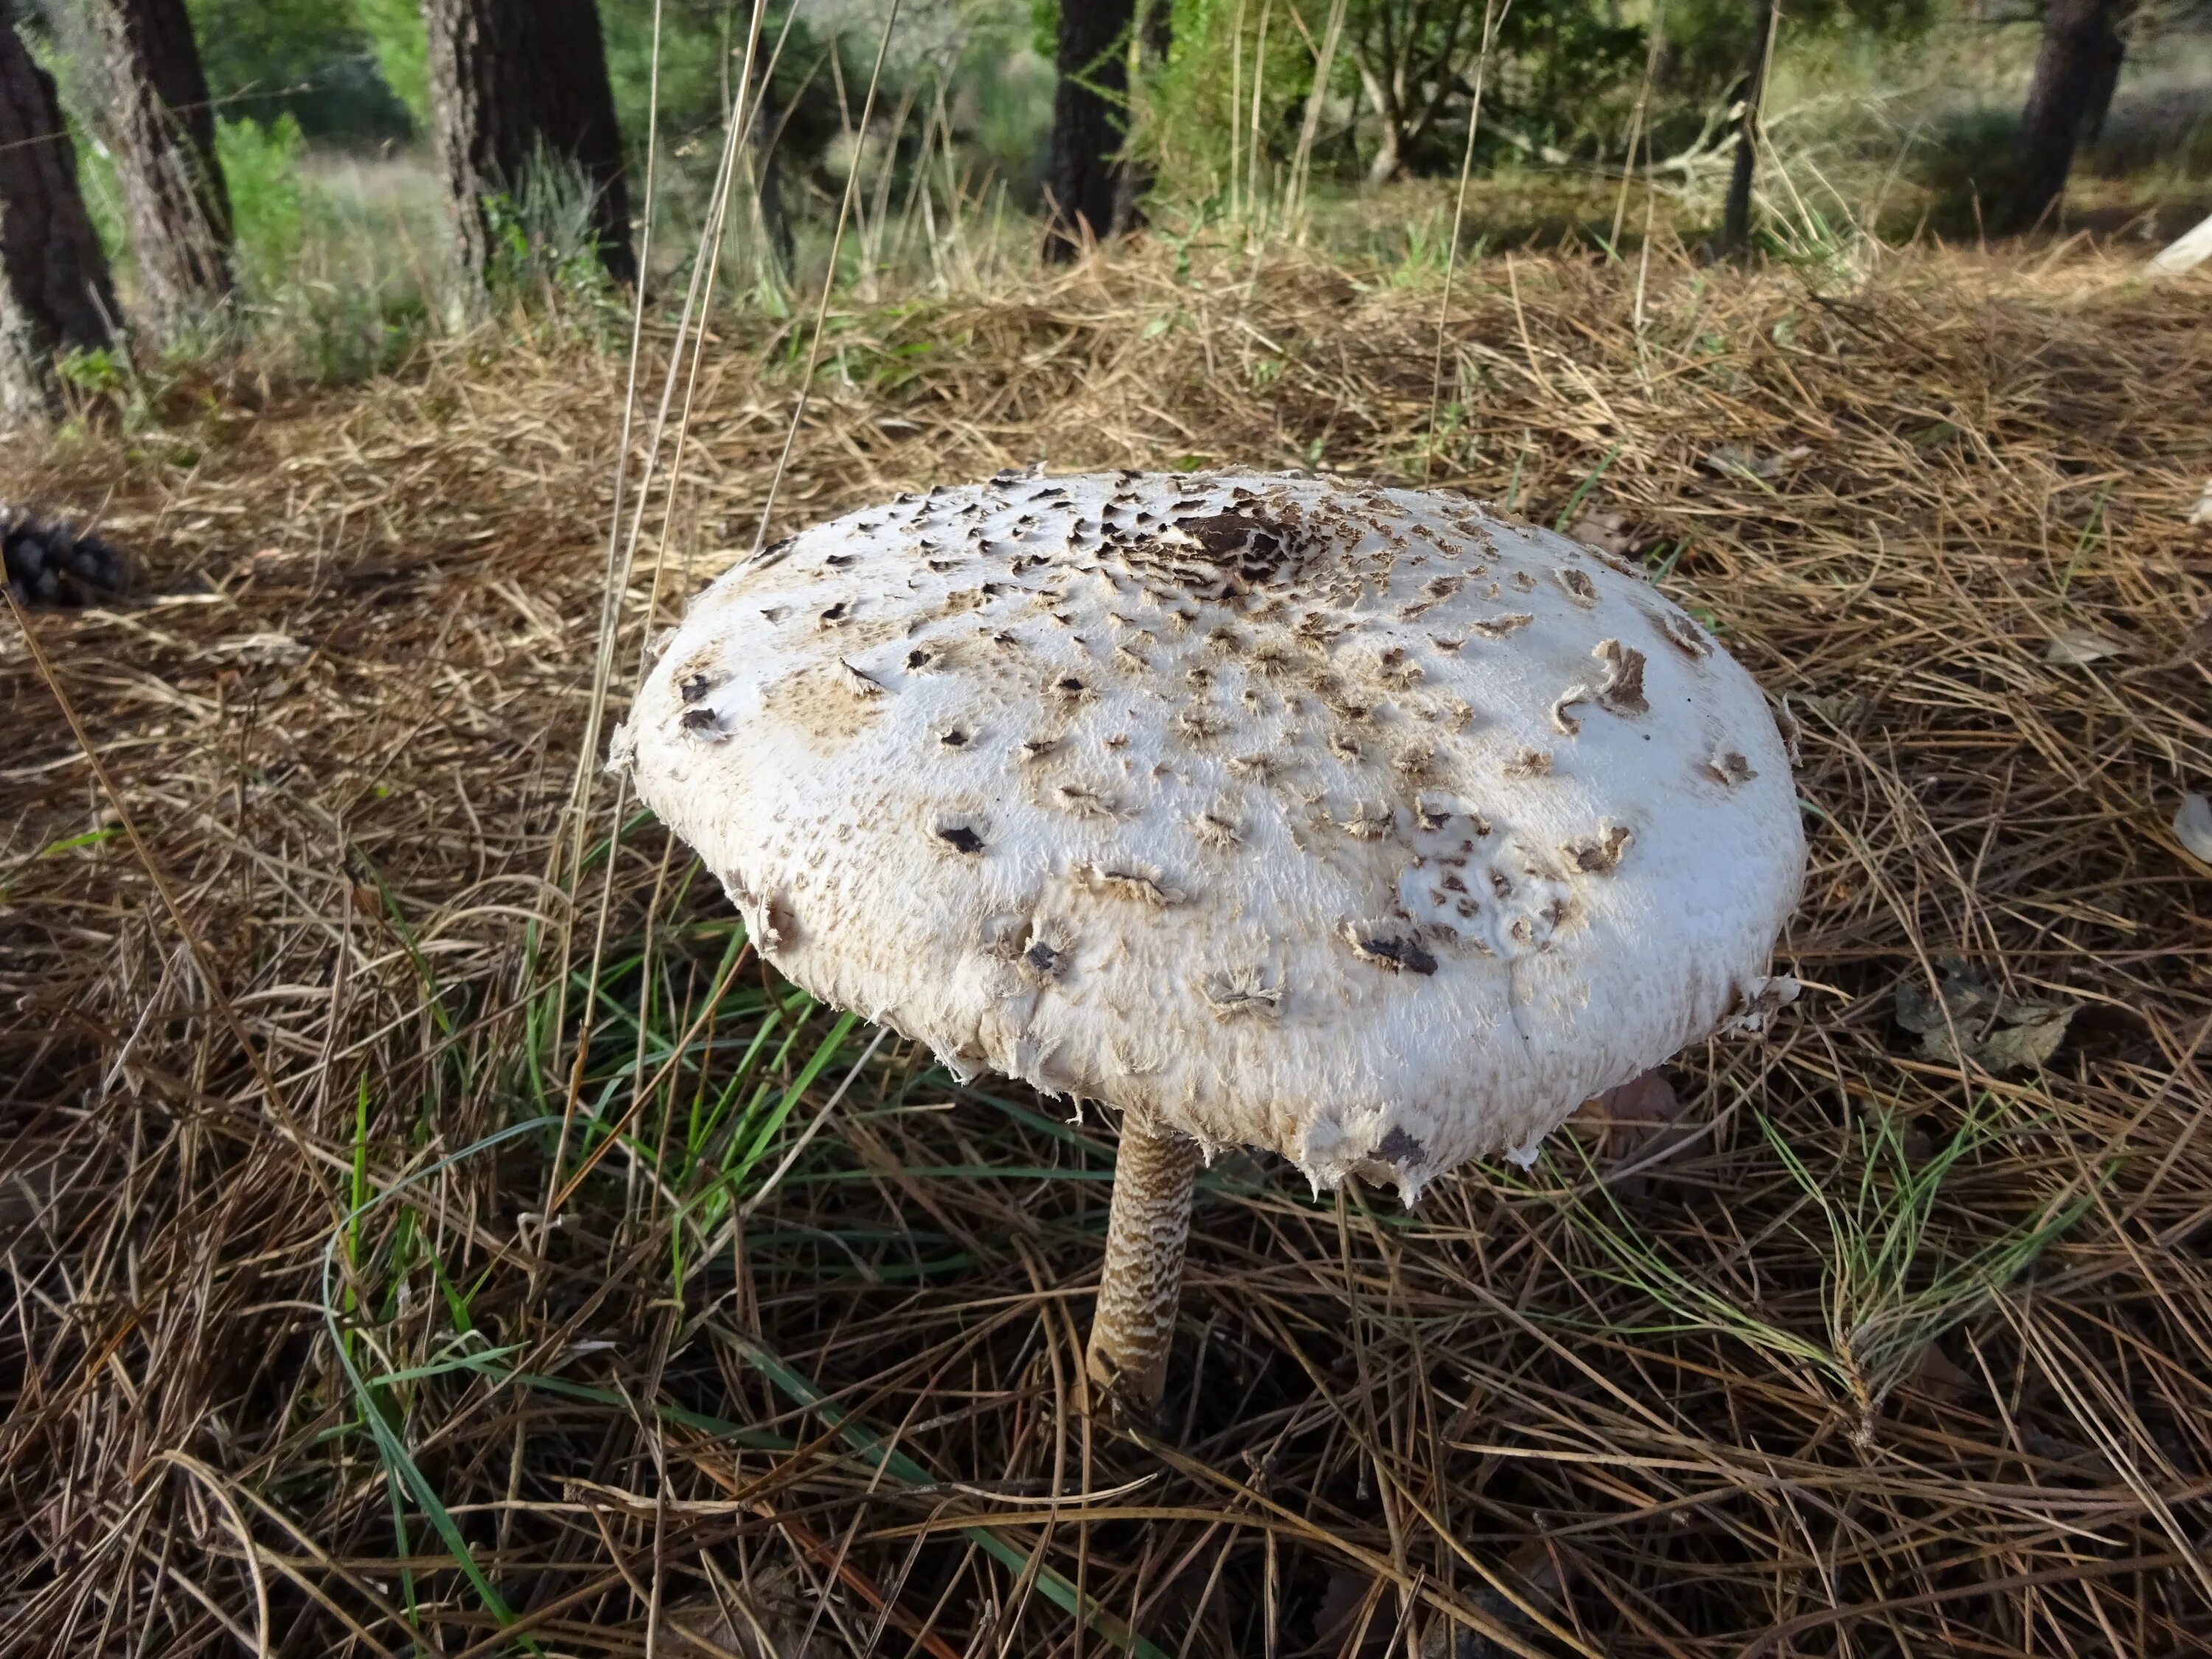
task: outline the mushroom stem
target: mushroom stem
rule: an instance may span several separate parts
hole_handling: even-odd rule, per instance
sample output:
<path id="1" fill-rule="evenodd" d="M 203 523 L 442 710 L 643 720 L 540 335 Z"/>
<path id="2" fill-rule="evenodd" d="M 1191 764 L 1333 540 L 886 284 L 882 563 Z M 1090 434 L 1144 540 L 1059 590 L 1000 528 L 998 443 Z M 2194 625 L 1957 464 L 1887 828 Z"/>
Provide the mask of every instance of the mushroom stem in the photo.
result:
<path id="1" fill-rule="evenodd" d="M 1119 1410 L 1143 1419 L 1155 1413 L 1163 1392 L 1178 1304 L 1195 1176 L 1201 1164 L 1200 1148 L 1190 1137 L 1124 1117 L 1111 1199 L 1105 1255 L 1086 1364 L 1091 1382 Z"/>

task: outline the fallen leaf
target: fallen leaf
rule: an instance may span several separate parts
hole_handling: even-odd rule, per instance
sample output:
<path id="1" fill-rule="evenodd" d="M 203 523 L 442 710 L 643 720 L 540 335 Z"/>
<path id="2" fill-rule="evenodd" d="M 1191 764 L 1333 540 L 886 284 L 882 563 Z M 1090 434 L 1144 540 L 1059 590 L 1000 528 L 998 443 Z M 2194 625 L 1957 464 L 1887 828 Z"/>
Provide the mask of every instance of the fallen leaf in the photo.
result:
<path id="1" fill-rule="evenodd" d="M 2172 822 L 2174 833 L 2190 855 L 2203 865 L 2212 866 L 2212 800 L 2203 794 L 2192 793 L 2185 794 Z"/>
<path id="2" fill-rule="evenodd" d="M 2074 1012 L 2070 1007 L 2048 1006 L 2014 1024 L 1998 1026 L 1982 1040 L 1975 1048 L 1975 1057 L 1991 1073 L 2044 1066 L 2063 1042 Z"/>
<path id="3" fill-rule="evenodd" d="M 1974 969 L 1954 959 L 1939 963 L 1939 985 L 1932 994 L 1916 979 L 1902 981 L 1898 988 L 1896 1016 L 1899 1024 L 1919 1036 L 1921 1052 L 1929 1058 L 1952 1064 L 1960 1063 L 1960 1042 L 1966 1056 L 1991 1073 L 2043 1065 L 2057 1050 L 2075 1010 L 2072 1006 L 2021 1002 L 1995 989 Z"/>
<path id="4" fill-rule="evenodd" d="M 1983 1381 L 1950 1358 L 1937 1343 L 1930 1342 L 1923 1351 L 1904 1380 L 1906 1386 L 1927 1400 L 1954 1405 L 1981 1390 Z"/>
<path id="5" fill-rule="evenodd" d="M 2043 654 L 2045 661 L 2060 665 L 2081 666 L 2125 653 L 2127 647 L 2082 628 L 2069 627 L 2060 629 L 2048 642 Z"/>
<path id="6" fill-rule="evenodd" d="M 1568 1121 L 1593 1127 L 1601 1131 L 1597 1158 L 1607 1166 L 1617 1165 L 1634 1157 L 1680 1118 L 1683 1108 L 1663 1069 L 1655 1068 L 1581 1103 Z"/>
<path id="7" fill-rule="evenodd" d="M 1626 558 L 1638 558 L 1665 539 L 1664 532 L 1651 526 L 1637 522 L 1625 513 L 1592 510 L 1583 513 L 1568 527 L 1567 533 L 1575 539 L 1602 552 Z"/>

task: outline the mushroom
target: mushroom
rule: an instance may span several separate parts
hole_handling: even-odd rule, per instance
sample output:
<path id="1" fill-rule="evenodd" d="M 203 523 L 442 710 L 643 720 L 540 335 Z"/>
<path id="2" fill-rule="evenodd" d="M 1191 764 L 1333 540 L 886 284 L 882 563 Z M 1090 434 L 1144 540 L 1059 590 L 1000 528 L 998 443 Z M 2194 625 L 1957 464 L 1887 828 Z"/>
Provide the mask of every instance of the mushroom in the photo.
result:
<path id="1" fill-rule="evenodd" d="M 1691 617 L 1596 552 L 1449 495 L 1261 474 L 1007 475 L 808 529 L 779 556 L 739 563 L 700 597 L 641 690 L 616 745 L 641 796 L 724 881 L 763 955 L 805 989 L 928 1045 L 962 1078 L 990 1069 L 1119 1110 L 1121 1145 L 1088 1370 L 1118 1410 L 1149 1413 L 1164 1382 L 1196 1172 L 1220 1148 L 1254 1146 L 1292 1159 L 1320 1191 L 1353 1176 L 1395 1183 L 1405 1201 L 1462 1161 L 1501 1153 L 1523 1162 L 1575 1108 L 1720 1028 L 1755 1029 L 1795 988 L 1766 968 L 1802 883 L 1804 849 L 1788 756 L 1759 686 Z M 977 550 L 941 571 L 925 554 L 932 537 L 972 526 Z"/>

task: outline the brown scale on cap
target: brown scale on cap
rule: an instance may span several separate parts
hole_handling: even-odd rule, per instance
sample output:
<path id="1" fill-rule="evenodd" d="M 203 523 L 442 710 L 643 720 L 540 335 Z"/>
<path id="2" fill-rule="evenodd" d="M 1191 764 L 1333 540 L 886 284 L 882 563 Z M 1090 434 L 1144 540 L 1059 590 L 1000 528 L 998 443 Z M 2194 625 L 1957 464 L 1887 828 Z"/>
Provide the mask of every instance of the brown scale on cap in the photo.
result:
<path id="1" fill-rule="evenodd" d="M 1759 775 L 1741 752 L 1723 747 L 1717 750 L 1702 766 L 1705 774 L 1716 781 L 1731 787 L 1750 782 Z"/>
<path id="2" fill-rule="evenodd" d="M 1237 847 L 1243 840 L 1239 824 L 1233 813 L 1220 808 L 1199 814 L 1191 820 L 1192 833 L 1202 844 L 1216 850 L 1225 850 Z"/>
<path id="3" fill-rule="evenodd" d="M 1534 619 L 1532 614 L 1522 612 L 1509 612 L 1486 617 L 1469 619 L 1467 625 L 1469 631 L 1488 640 L 1498 640 L 1531 624 Z"/>
<path id="4" fill-rule="evenodd" d="M 1117 817 L 1119 811 L 1118 803 L 1109 791 L 1084 785 L 1065 783 L 1054 786 L 1045 798 L 1053 804 L 1079 817 L 1103 820 Z"/>
<path id="5" fill-rule="evenodd" d="M 1281 984 L 1270 982 L 1263 969 L 1248 963 L 1208 975 L 1201 981 L 1200 992 L 1216 1018 L 1226 1020 L 1241 1017 L 1256 1017 L 1273 1021 L 1280 1017 L 1285 991 Z"/>
<path id="6" fill-rule="evenodd" d="M 1615 869 L 1632 837 L 1632 831 L 1625 825 L 1606 825 L 1597 836 L 1570 842 L 1561 849 L 1572 870 L 1588 873 L 1609 872 Z"/>
<path id="7" fill-rule="evenodd" d="M 1563 566 L 1553 568 L 1553 579 L 1566 594 L 1577 604 L 1588 607 L 1596 605 L 1599 596 L 1595 582 L 1588 572 L 1571 566 Z"/>
<path id="8" fill-rule="evenodd" d="M 1711 655 L 1713 647 L 1711 642 L 1690 618 L 1671 610 L 1649 611 L 1656 628 L 1668 641 L 1693 659 L 1702 660 Z"/>
<path id="9" fill-rule="evenodd" d="M 1346 923 L 1340 933 L 1357 958 L 1394 972 L 1433 976 L 1439 968 L 1437 958 L 1421 945 L 1410 927 L 1395 921 L 1380 923 Z"/>
<path id="10" fill-rule="evenodd" d="M 1645 656 L 1633 647 L 1623 646 L 1616 638 L 1601 641 L 1591 653 L 1605 665 L 1604 675 L 1595 694 L 1600 706 L 1616 714 L 1639 714 L 1650 712 L 1644 689 Z"/>
<path id="11" fill-rule="evenodd" d="M 1187 896 L 1181 889 L 1168 883 L 1158 869 L 1109 866 L 1094 862 L 1079 866 L 1074 873 L 1076 885 L 1089 891 L 1156 908 L 1162 908 L 1182 903 Z"/>

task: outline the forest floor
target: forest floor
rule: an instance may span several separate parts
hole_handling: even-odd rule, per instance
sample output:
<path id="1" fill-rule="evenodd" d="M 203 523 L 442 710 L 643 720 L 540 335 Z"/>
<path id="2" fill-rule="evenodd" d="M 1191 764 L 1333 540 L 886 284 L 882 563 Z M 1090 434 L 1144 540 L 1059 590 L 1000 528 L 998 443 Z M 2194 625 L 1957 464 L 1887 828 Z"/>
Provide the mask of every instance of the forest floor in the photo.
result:
<path id="1" fill-rule="evenodd" d="M 96 517 L 143 562 L 133 601 L 0 628 L 0 1236 L 9 1279 L 0 1340 L 0 1654 L 1415 1655 L 2186 1654 L 2212 1644 L 2212 877 L 2173 828 L 2183 794 L 2212 783 L 2212 280 L 2144 282 L 2138 251 L 2070 245 L 2024 257 L 1921 252 L 1829 276 L 1530 255 L 1462 269 L 1450 296 L 1290 257 L 1221 269 L 1146 253 L 979 299 L 893 303 L 833 317 L 769 533 L 910 488 L 1016 465 L 1307 466 L 1460 488 L 1611 544 L 1712 623 L 1796 724 L 1812 875 L 1781 955 L 1808 990 L 1763 1042 L 1699 1045 L 1671 1066 L 1674 1108 L 1571 1126 L 1528 1172 L 1485 1164 L 1436 1183 L 1413 1213 L 1358 1188 L 1317 1199 L 1277 1163 L 1231 1156 L 1204 1178 L 1167 1425 L 1144 1442 L 1090 1427 L 1079 1361 L 1114 1153 L 1111 1126 L 988 1079 L 968 1086 L 762 969 L 714 887 L 596 765 L 651 629 L 750 539 L 794 409 L 805 329 L 719 319 L 649 465 L 671 340 L 647 339 L 613 547 L 626 356 L 546 321 L 430 349 L 403 374 L 343 392 L 214 382 L 0 463 L 8 497 Z"/>

